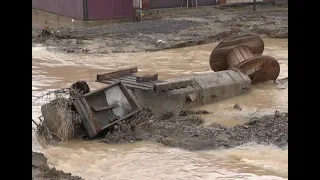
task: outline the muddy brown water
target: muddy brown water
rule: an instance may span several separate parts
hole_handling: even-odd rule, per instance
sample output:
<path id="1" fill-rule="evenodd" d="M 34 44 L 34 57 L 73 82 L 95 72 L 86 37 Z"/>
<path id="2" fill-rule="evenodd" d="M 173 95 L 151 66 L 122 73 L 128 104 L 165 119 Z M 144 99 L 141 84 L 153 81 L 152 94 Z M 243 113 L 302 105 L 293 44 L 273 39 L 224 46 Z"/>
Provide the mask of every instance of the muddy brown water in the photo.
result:
<path id="1" fill-rule="evenodd" d="M 252 143 L 235 148 L 224 150 L 193 152 L 168 147 L 151 142 L 144 142 L 121 145 L 108 145 L 93 141 L 80 141 L 76 140 L 60 144 L 55 147 L 42 147 L 33 134 L 33 150 L 43 152 L 51 163 L 58 169 L 88 179 L 173 179 L 288 179 L 288 148 L 280 149 L 276 147 L 259 145 Z M 59 88 L 68 87 L 77 80 L 87 80 L 91 88 L 96 89 L 104 85 L 94 82 L 96 74 L 124 67 L 138 66 L 140 73 L 159 73 L 159 78 L 164 79 L 208 71 L 210 70 L 208 59 L 212 50 L 216 44 L 205 45 L 150 53 L 133 53 L 96 55 L 53 53 L 49 51 L 44 47 L 33 47 L 32 80 L 33 98 L 41 92 Z M 207 123 L 218 122 L 228 126 L 244 123 L 251 116 L 273 113 L 275 110 L 288 111 L 288 88 L 279 88 L 270 82 L 254 86 L 251 93 L 196 108 L 206 110 L 212 113 L 203 116 Z M 279 78 L 288 77 L 288 41 L 283 39 L 265 39 L 265 49 L 264 54 L 275 57 L 280 62 L 281 70 Z M 235 103 L 241 104 L 242 112 L 233 108 Z M 33 113 L 34 118 L 38 115 Z"/>

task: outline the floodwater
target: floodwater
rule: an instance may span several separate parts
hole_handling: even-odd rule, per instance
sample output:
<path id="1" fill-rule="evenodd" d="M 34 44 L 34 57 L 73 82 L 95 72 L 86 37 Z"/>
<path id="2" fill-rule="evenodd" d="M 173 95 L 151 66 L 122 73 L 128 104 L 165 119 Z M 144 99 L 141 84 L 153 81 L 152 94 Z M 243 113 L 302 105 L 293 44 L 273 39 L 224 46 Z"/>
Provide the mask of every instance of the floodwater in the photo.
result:
<path id="1" fill-rule="evenodd" d="M 56 147 L 42 148 L 33 135 L 33 150 L 43 152 L 51 163 L 58 169 L 80 176 L 86 179 L 142 179 L 259 179 L 288 179 L 288 148 L 280 149 L 276 147 L 258 145 L 253 143 L 230 149 L 199 152 L 190 152 L 179 149 L 166 147 L 152 142 L 144 142 L 121 145 L 110 145 L 92 141 L 87 142 L 81 141 L 72 141 L 60 144 Z M 158 52 L 140 53 L 108 54 L 104 55 L 52 53 L 44 47 L 33 47 L 32 80 L 33 97 L 40 92 L 60 88 L 68 87 L 77 80 L 86 80 L 93 90 L 104 85 L 94 82 L 97 74 L 126 67 L 138 66 L 140 74 L 147 73 L 158 73 L 160 79 L 165 79 L 210 71 L 209 56 L 216 44 L 197 46 Z M 264 114 L 272 113 L 276 110 L 288 111 L 288 88 L 279 88 L 270 82 L 255 85 L 250 93 L 197 108 L 209 111 L 211 114 L 204 116 L 206 123 L 217 122 L 230 126 L 245 122 L 248 117 Z M 288 41 L 284 39 L 265 39 L 265 48 L 264 55 L 271 55 L 279 61 L 281 69 L 279 78 L 288 77 Z M 233 108 L 235 103 L 241 104 L 242 112 Z"/>

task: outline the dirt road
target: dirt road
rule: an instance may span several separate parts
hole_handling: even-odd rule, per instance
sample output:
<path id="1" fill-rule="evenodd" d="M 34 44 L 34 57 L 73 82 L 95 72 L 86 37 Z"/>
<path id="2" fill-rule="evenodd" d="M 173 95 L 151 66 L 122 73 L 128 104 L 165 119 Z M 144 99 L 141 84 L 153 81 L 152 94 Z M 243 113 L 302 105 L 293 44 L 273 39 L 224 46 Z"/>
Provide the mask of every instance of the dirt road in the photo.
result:
<path id="1" fill-rule="evenodd" d="M 39 29 L 32 29 L 32 41 L 33 45 L 40 44 L 47 46 L 49 50 L 56 51 L 61 51 L 73 53 L 102 53 L 100 54 L 113 53 L 153 51 L 197 45 L 215 42 L 233 34 L 247 32 L 256 33 L 263 37 L 284 38 L 288 38 L 288 7 L 282 7 L 258 6 L 256 12 L 253 11 L 251 6 L 232 8 L 219 8 L 211 6 L 212 7 L 199 7 L 198 9 L 192 8 L 188 10 L 179 8 L 159 10 L 159 16 L 155 19 L 155 12 L 150 10 L 146 15 L 146 19 L 141 22 L 135 22 L 109 23 L 102 26 L 87 28 L 68 28 L 50 29 L 54 34 L 48 37 L 42 37 Z"/>

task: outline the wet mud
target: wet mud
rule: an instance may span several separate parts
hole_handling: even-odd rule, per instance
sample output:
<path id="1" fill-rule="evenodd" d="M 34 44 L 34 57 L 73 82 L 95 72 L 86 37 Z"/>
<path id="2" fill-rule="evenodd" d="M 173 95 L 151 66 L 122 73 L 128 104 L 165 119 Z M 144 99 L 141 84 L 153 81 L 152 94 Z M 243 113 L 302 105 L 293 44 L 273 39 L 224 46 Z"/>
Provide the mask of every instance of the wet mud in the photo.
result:
<path id="1" fill-rule="evenodd" d="M 40 29 L 33 28 L 32 33 L 32 41 L 33 45 L 41 44 L 48 47 L 50 51 L 60 51 L 72 53 L 96 53 L 100 54 L 113 53 L 136 52 L 157 51 L 167 49 L 178 48 L 216 42 L 233 34 L 242 33 L 254 33 L 258 34 L 262 37 L 279 38 L 288 38 L 288 7 L 258 7 L 258 11 L 254 12 L 251 6 L 238 8 L 218 8 L 212 7 L 201 7 L 188 10 L 175 8 L 167 10 L 159 10 L 159 14 L 161 18 L 154 18 L 154 12 L 151 11 L 146 13 L 146 19 L 141 22 L 128 22 L 108 23 L 102 26 L 81 28 L 49 28 L 53 33 L 52 35 L 43 37 Z"/>
<path id="2" fill-rule="evenodd" d="M 146 111 L 142 111 L 142 115 L 134 120 L 115 126 L 112 132 L 108 133 L 103 140 L 103 142 L 112 144 L 127 143 L 138 141 L 149 140 L 155 141 L 163 144 L 167 146 L 180 148 L 193 151 L 196 150 L 209 150 L 223 148 L 230 148 L 251 142 L 255 142 L 261 144 L 271 144 L 280 147 L 285 147 L 288 143 L 288 113 L 276 111 L 275 114 L 251 118 L 247 123 L 229 128 L 219 124 L 215 123 L 207 126 L 203 126 L 203 120 L 199 114 L 188 114 L 186 117 L 184 113 L 174 116 L 163 116 L 169 119 L 154 120 L 152 114 L 146 114 Z"/>
<path id="3" fill-rule="evenodd" d="M 48 165 L 47 159 L 43 154 L 35 152 L 32 152 L 32 179 L 35 180 L 83 180 L 83 179 L 77 176 L 73 176 L 69 173 L 64 173 L 63 171 L 59 171 L 54 168 L 50 168 Z"/>

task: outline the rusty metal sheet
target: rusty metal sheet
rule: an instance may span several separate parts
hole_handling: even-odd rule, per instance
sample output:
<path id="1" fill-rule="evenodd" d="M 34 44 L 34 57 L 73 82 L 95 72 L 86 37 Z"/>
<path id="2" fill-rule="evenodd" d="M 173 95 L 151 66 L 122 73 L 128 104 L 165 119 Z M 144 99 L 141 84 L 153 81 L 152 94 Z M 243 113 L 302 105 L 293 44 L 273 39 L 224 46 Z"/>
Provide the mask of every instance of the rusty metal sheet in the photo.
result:
<path id="1" fill-rule="evenodd" d="M 82 120 L 82 124 L 83 124 L 89 137 L 93 137 L 97 134 L 98 134 L 100 128 L 96 128 L 93 121 L 91 121 L 91 119 L 89 115 L 91 113 L 90 109 L 86 109 L 81 100 L 82 99 L 77 99 L 79 100 L 75 100 L 73 103 L 77 111 L 77 112 L 80 116 Z"/>
<path id="2" fill-rule="evenodd" d="M 147 88 L 151 88 L 153 87 L 153 83 L 152 85 L 144 83 L 139 83 L 133 80 L 124 80 L 121 78 L 122 79 L 118 78 L 116 79 L 112 79 L 107 81 L 110 82 L 114 82 L 112 83 L 120 81 L 126 85 L 135 85 Z"/>
<path id="3" fill-rule="evenodd" d="M 84 20 L 83 13 L 83 9 L 84 5 L 83 4 L 83 0 L 32 0 L 32 8 L 35 9 L 51 13 L 68 17 L 80 20 Z"/>

